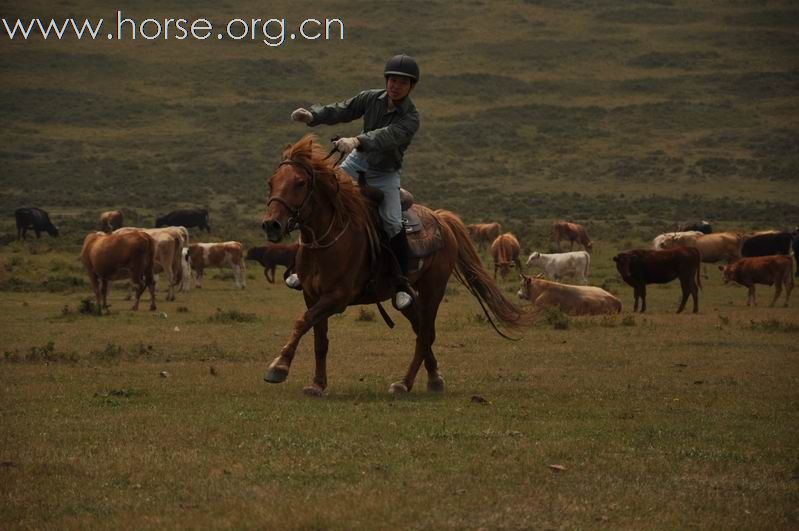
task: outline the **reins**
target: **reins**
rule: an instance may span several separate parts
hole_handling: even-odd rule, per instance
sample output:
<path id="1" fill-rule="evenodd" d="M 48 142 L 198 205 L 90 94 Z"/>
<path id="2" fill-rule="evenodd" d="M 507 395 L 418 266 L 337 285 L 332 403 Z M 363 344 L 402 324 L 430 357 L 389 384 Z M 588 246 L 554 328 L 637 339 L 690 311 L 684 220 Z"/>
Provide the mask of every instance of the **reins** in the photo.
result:
<path id="1" fill-rule="evenodd" d="M 302 210 L 316 191 L 316 171 L 312 165 L 309 167 L 293 159 L 287 159 L 280 162 L 278 168 L 285 165 L 290 165 L 303 169 L 310 177 L 311 185 L 309 191 L 303 199 L 299 206 L 295 207 L 289 204 L 286 200 L 279 196 L 270 196 L 267 202 L 267 207 L 274 201 L 280 204 L 289 211 L 290 215 L 287 225 L 287 232 L 291 232 L 295 227 L 304 228 L 311 232 L 312 238 L 311 242 L 303 242 L 301 233 L 299 240 L 299 244 L 304 247 L 311 249 L 324 249 L 330 247 L 335 244 L 349 227 L 350 223 L 350 218 L 348 218 L 341 231 L 333 240 L 326 244 L 319 243 L 330 234 L 336 219 L 335 214 L 323 236 L 317 238 L 313 229 L 306 222 L 301 219 L 300 214 Z M 338 194 L 340 189 L 340 184 L 338 180 L 334 175 L 336 182 L 336 194 Z"/>

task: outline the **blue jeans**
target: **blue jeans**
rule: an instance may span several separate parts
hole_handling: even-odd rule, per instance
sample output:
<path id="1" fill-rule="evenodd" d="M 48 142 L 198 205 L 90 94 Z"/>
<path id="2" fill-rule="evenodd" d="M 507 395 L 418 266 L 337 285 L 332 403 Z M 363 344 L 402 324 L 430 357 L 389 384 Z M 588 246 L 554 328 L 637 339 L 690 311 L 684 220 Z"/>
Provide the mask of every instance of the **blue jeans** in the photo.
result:
<path id="1" fill-rule="evenodd" d="M 379 214 L 383 224 L 383 230 L 390 239 L 402 231 L 402 216 L 400 198 L 400 171 L 386 172 L 369 169 L 366 157 L 357 151 L 352 151 L 343 162 L 340 167 L 348 174 L 357 181 L 359 171 L 365 172 L 367 183 L 383 192 L 384 196 L 383 200 L 379 207 Z"/>

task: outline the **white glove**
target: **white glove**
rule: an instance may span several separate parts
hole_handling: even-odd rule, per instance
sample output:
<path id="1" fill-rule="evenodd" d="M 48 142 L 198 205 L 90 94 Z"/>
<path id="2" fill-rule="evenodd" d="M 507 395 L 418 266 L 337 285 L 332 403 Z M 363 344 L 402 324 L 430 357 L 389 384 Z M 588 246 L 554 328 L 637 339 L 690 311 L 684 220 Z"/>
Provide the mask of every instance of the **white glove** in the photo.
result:
<path id="1" fill-rule="evenodd" d="M 342 138 L 334 142 L 336 149 L 340 152 L 344 154 L 348 154 L 355 149 L 360 145 L 360 143 L 357 137 L 349 137 L 347 138 Z"/>
<path id="2" fill-rule="evenodd" d="M 291 120 L 299 122 L 308 124 L 313 118 L 313 116 L 311 112 L 303 108 L 298 108 L 291 113 Z"/>

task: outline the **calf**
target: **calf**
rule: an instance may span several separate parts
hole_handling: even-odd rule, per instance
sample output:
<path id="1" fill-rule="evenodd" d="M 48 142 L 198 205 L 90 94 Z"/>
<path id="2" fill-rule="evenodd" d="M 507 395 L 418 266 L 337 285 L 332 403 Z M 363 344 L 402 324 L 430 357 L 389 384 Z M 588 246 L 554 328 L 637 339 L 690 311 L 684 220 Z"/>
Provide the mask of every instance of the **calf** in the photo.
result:
<path id="1" fill-rule="evenodd" d="M 558 221 L 553 224 L 553 229 L 552 238 L 556 243 L 559 252 L 561 248 L 561 240 L 565 239 L 570 242 L 570 251 L 572 251 L 575 241 L 583 246 L 585 251 L 591 253 L 593 245 L 584 227 L 578 224 L 564 221 Z"/>
<path id="2" fill-rule="evenodd" d="M 491 223 L 475 224 L 466 225 L 471 237 L 475 243 L 477 243 L 479 249 L 483 249 L 501 234 L 501 225 L 495 221 Z"/>
<path id="3" fill-rule="evenodd" d="M 151 236 L 138 230 L 122 234 L 108 234 L 97 232 L 87 235 L 84 241 L 80 257 L 89 277 L 97 302 L 99 313 L 108 308 L 107 297 L 109 282 L 116 280 L 128 279 L 135 288 L 135 300 L 132 309 L 138 310 L 141 295 L 147 287 L 150 291 L 150 311 L 155 310 L 155 288 L 153 275 L 154 259 L 154 246 Z"/>
<path id="4" fill-rule="evenodd" d="M 516 237 L 511 233 L 506 233 L 497 237 L 493 242 L 490 249 L 491 254 L 495 265 L 494 270 L 494 279 L 496 280 L 498 269 L 503 279 L 507 277 L 511 265 L 515 264 L 519 272 L 522 273 L 522 267 L 519 256 L 521 252 L 521 247 Z"/>
<path id="5" fill-rule="evenodd" d="M 123 225 L 123 213 L 118 210 L 103 212 L 100 217 L 100 228 L 103 232 L 110 233 L 117 229 L 121 228 Z"/>
<path id="6" fill-rule="evenodd" d="M 613 258 L 619 272 L 626 283 L 634 288 L 634 307 L 633 311 L 637 311 L 639 298 L 641 299 L 641 312 L 646 312 L 646 285 L 667 283 L 679 277 L 682 290 L 682 298 L 677 313 L 681 313 L 685 307 L 689 294 L 693 297 L 693 313 L 698 312 L 698 289 L 702 287 L 699 275 L 701 256 L 697 249 L 689 247 L 678 247 L 673 249 L 659 250 L 636 250 L 620 253 Z"/>
<path id="7" fill-rule="evenodd" d="M 517 294 L 520 298 L 531 301 L 538 308 L 556 307 L 565 313 L 572 315 L 592 315 L 614 313 L 620 313 L 622 309 L 622 303 L 617 297 L 600 288 L 591 286 L 572 286 L 537 278 L 532 278 L 522 275 L 522 286 Z"/>
<path id="8" fill-rule="evenodd" d="M 588 284 L 588 277 L 590 261 L 590 254 L 584 251 L 576 251 L 571 252 L 552 254 L 546 254 L 534 252 L 528 257 L 526 265 L 537 265 L 543 270 L 544 276 L 548 279 L 557 281 L 561 278 L 567 275 L 573 275 L 583 284 Z"/>
<path id="9" fill-rule="evenodd" d="M 46 231 L 51 237 L 59 237 L 59 229 L 50 221 L 48 213 L 42 209 L 30 207 L 31 208 L 20 208 L 15 211 L 15 218 L 17 230 L 17 240 L 25 240 L 27 229 L 33 229 L 38 240 L 42 231 Z"/>
<path id="10" fill-rule="evenodd" d="M 196 287 L 201 289 L 204 268 L 231 268 L 234 275 L 236 286 L 242 290 L 246 285 L 246 275 L 244 257 L 241 243 L 233 241 L 219 243 L 203 243 L 190 245 L 187 252 L 187 259 L 191 268 L 196 274 Z"/>
<path id="11" fill-rule="evenodd" d="M 183 233 L 176 227 L 169 227 L 153 229 L 147 229 L 128 227 L 115 230 L 113 234 L 124 234 L 134 232 L 143 232 L 149 235 L 153 244 L 154 262 L 153 274 L 164 273 L 169 284 L 166 301 L 175 301 L 175 288 L 181 285 L 184 273 L 181 257 L 181 252 L 183 245 Z"/>
<path id="12" fill-rule="evenodd" d="M 293 269 L 296 255 L 299 245 L 297 242 L 292 244 L 272 244 L 267 246 L 253 247 L 248 250 L 246 256 L 246 260 L 254 260 L 261 264 L 264 268 L 264 275 L 267 281 L 274 284 L 276 265 L 286 266 L 287 272 Z"/>
<path id="13" fill-rule="evenodd" d="M 722 272 L 724 283 L 735 282 L 748 288 L 747 307 L 751 304 L 756 305 L 755 294 L 755 284 L 775 285 L 775 294 L 770 306 L 774 306 L 784 287 L 786 291 L 784 307 L 787 307 L 790 295 L 794 285 L 792 270 L 793 265 L 790 256 L 773 256 L 744 258 L 726 266 L 718 266 Z"/>
<path id="14" fill-rule="evenodd" d="M 758 233 L 745 238 L 741 247 L 741 255 L 744 257 L 755 257 L 775 255 L 790 255 L 793 237 L 789 232 L 775 232 L 768 232 Z"/>

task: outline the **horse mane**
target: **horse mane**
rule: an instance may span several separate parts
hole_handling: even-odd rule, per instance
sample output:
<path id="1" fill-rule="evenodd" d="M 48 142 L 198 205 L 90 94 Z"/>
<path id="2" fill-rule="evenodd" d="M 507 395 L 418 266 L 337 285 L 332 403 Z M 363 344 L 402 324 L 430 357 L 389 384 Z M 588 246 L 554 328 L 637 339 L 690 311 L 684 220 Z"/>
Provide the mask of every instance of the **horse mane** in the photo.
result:
<path id="1" fill-rule="evenodd" d="M 370 216 L 367 202 L 350 176 L 344 171 L 334 167 L 332 158 L 325 160 L 327 154 L 319 144 L 317 136 L 313 134 L 307 134 L 294 144 L 288 146 L 283 155 L 284 160 L 290 160 L 312 169 L 316 176 L 315 180 L 316 192 L 327 200 L 334 210 L 337 217 L 343 222 L 347 219 L 356 226 L 367 226 L 370 221 Z"/>

